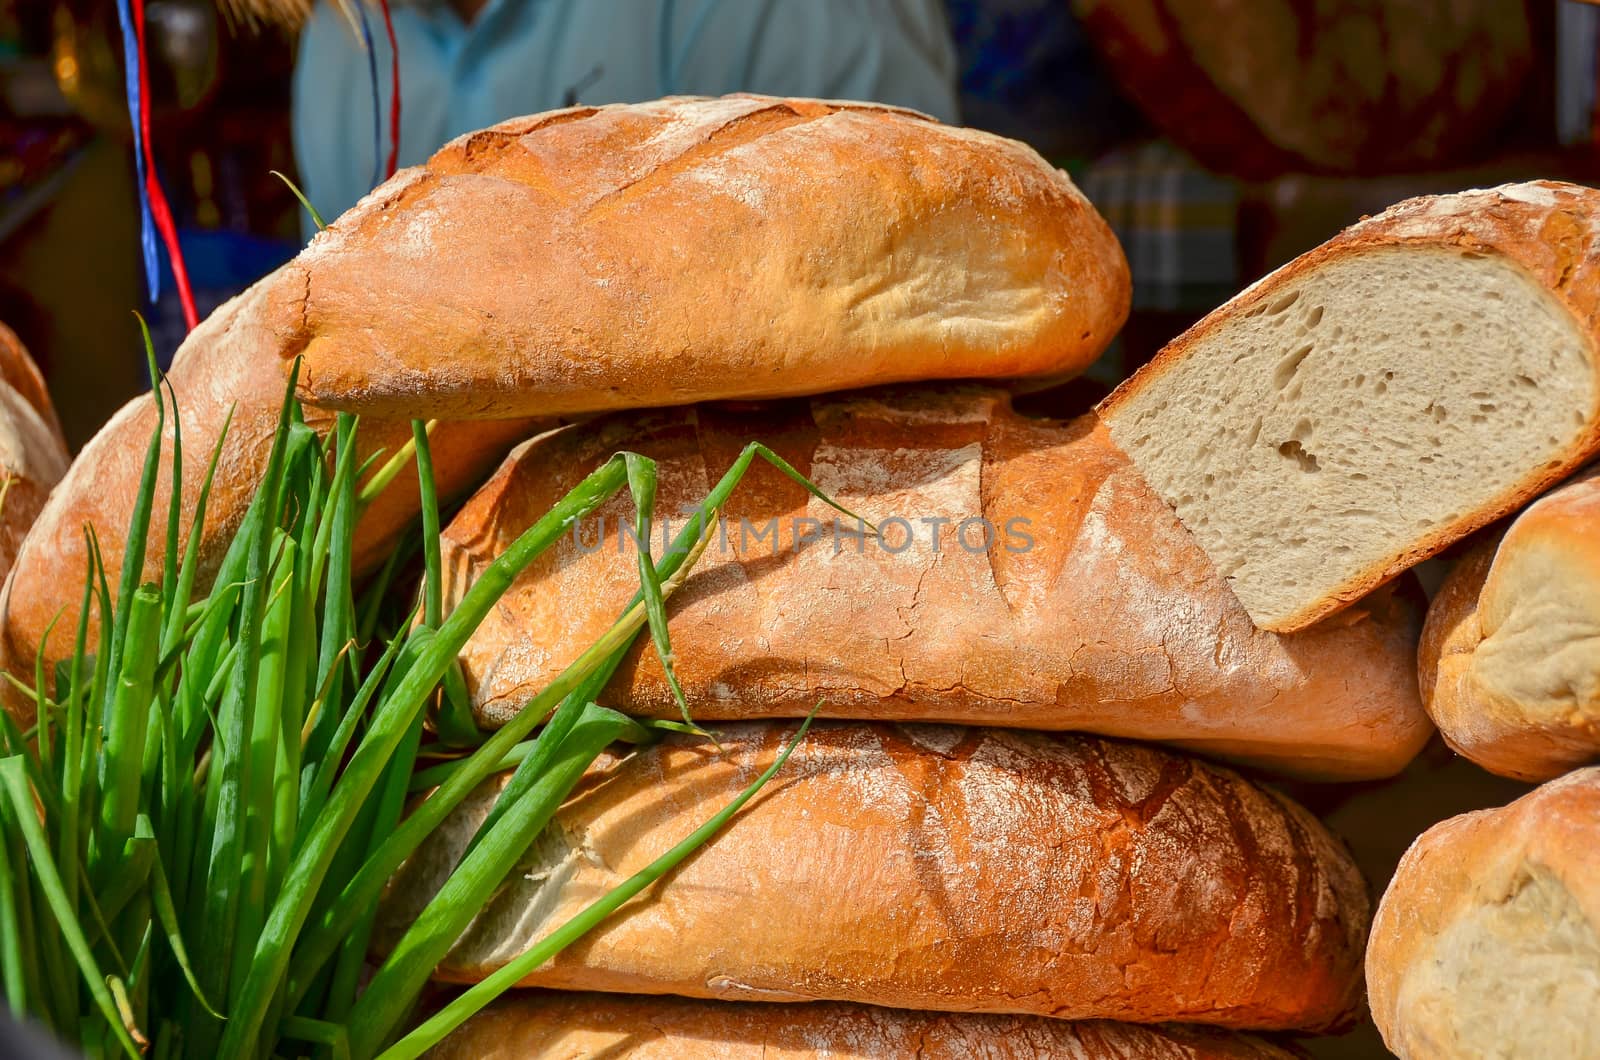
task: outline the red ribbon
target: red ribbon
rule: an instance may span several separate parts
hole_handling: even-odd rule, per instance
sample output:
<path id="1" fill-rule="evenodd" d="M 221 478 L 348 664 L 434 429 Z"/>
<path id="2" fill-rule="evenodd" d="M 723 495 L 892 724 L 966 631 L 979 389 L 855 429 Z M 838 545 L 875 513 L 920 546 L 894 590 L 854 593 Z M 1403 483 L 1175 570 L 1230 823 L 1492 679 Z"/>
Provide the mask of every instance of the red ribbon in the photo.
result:
<path id="1" fill-rule="evenodd" d="M 386 179 L 396 173 L 401 129 L 401 90 L 400 63 L 395 32 L 388 0 L 379 0 L 380 7 L 391 52 L 391 76 L 392 86 L 390 116 L 390 145 L 386 165 Z"/>
<path id="2" fill-rule="evenodd" d="M 156 171 L 151 145 L 150 126 L 150 99 L 144 13 L 144 0 L 132 0 L 139 56 L 140 112 L 139 117 L 146 167 L 146 192 L 154 221 L 168 251 L 187 328 L 192 331 L 198 324 L 198 317 L 181 249 L 170 209 Z"/>

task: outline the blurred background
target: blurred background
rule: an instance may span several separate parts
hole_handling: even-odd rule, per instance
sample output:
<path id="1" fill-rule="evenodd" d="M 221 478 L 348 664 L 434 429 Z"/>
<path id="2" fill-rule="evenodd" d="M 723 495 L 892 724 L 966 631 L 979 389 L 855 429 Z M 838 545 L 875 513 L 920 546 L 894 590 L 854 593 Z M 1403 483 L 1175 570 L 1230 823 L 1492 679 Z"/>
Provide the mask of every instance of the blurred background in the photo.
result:
<path id="1" fill-rule="evenodd" d="M 1359 218 L 1408 195 L 1542 176 L 1589 182 L 1600 161 L 1595 116 L 1600 10 L 1569 0 L 874 0 L 865 5 L 785 0 L 684 4 L 659 26 L 662 0 L 599 0 L 616 51 L 616 10 L 634 9 L 639 67 L 654 66 L 653 30 L 683 56 L 747 49 L 753 54 L 622 84 L 599 63 L 584 85 L 585 35 L 568 27 L 481 24 L 553 5 L 546 0 L 425 0 L 395 7 L 407 115 L 399 164 L 419 161 L 462 126 L 569 103 L 736 89 L 841 94 L 864 91 L 1024 140 L 1067 169 L 1118 230 L 1135 273 L 1134 313 L 1122 341 L 1097 374 L 1112 382 L 1239 287 Z M 153 154 L 175 216 L 201 314 L 293 253 L 305 233 L 302 210 L 271 169 L 296 177 L 331 218 L 372 182 L 375 148 L 363 131 L 387 105 L 390 52 L 380 24 L 372 46 L 380 98 L 371 98 L 360 30 L 322 1 L 301 30 L 199 0 L 146 0 Z M 137 357 L 127 356 L 127 309 L 147 302 L 138 258 L 138 215 L 116 9 L 111 0 L 0 1 L 0 312 L 43 362 L 71 442 L 80 443 L 143 384 Z M 846 25 L 813 44 L 780 26 L 732 27 L 723 41 L 710 39 L 741 10 L 807 5 Z M 169 355 L 184 329 L 171 282 L 152 309 L 161 352 Z M 851 48 L 850 33 L 919 36 L 907 50 Z M 479 48 L 475 58 L 438 54 L 441 25 Z M 581 72 L 558 94 L 533 82 L 559 82 L 560 66 Z M 827 11 L 876 6 L 883 11 L 864 20 Z M 491 84 L 498 63 L 518 82 L 511 90 Z M 278 1 L 291 23 L 300 5 Z M 773 37 L 792 53 L 773 55 Z"/>
<path id="2" fill-rule="evenodd" d="M 1122 340 L 1094 374 L 1110 383 L 1231 292 L 1358 218 L 1409 195 L 1543 176 L 1590 182 L 1600 160 L 1595 117 L 1600 10 L 1572 0 L 701 0 L 395 0 L 405 117 L 399 164 L 414 163 L 463 128 L 567 103 L 739 89 L 886 98 L 1027 141 L 1070 173 L 1117 229 L 1134 269 L 1134 312 Z M 293 175 L 331 217 L 382 174 L 372 133 L 388 112 L 390 57 L 382 24 L 373 19 L 371 64 L 358 26 L 321 0 L 237 0 L 237 9 L 206 0 L 146 0 L 153 156 L 178 226 L 200 314 L 292 254 L 306 233 L 302 210 L 271 169 Z M 129 354 L 128 308 L 146 304 L 116 5 L 110 0 L 0 0 L 0 309 L 42 362 L 74 446 L 144 385 L 138 358 Z M 170 355 L 184 329 L 171 282 L 150 310 L 161 354 Z M 592 32 L 561 6 L 591 12 Z"/>
<path id="3" fill-rule="evenodd" d="M 306 214 L 273 169 L 295 178 L 330 219 L 383 175 L 396 67 L 404 106 L 397 162 L 417 163 L 451 135 L 503 118 L 562 105 L 734 90 L 883 99 L 1026 141 L 1068 171 L 1118 231 L 1134 274 L 1133 312 L 1124 334 L 1090 375 L 1111 384 L 1236 290 L 1359 218 L 1408 196 L 1538 177 L 1595 183 L 1600 164 L 1600 8 L 1563 0 L 682 0 L 394 0 L 393 35 L 366 10 L 295 0 L 145 0 L 152 157 L 173 212 L 200 316 L 296 252 L 307 233 Z M 141 261 L 138 197 L 117 8 L 113 0 L 0 0 L 0 313 L 39 358 L 74 448 L 147 384 L 128 311 L 139 307 L 153 323 L 159 355 L 169 358 L 186 330 L 169 272 L 152 302 Z M 1433 748 L 1378 800 L 1360 786 L 1295 792 L 1347 836 L 1379 889 L 1412 835 L 1451 812 L 1504 802 L 1523 791 Z M 1319 1057 L 1384 1056 L 1371 1026 L 1306 1047 Z"/>

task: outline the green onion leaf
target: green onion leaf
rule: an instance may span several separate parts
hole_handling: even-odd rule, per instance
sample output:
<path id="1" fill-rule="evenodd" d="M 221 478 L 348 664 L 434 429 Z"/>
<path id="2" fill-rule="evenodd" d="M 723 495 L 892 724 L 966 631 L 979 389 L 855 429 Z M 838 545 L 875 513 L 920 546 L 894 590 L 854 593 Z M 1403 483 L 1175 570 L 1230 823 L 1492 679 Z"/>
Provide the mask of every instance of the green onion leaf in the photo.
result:
<path id="1" fill-rule="evenodd" d="M 16 758 L 0 759 L 0 786 L 9 800 L 14 821 L 18 824 L 32 860 L 32 869 L 55 916 L 56 926 L 78 965 L 93 999 L 110 1026 L 116 1041 L 133 1060 L 139 1060 L 140 1050 L 122 1022 L 121 1015 L 73 912 L 67 904 L 65 892 L 52 860 L 48 842 L 36 817 L 23 768 Z"/>
<path id="2" fill-rule="evenodd" d="M 748 803 L 782 767 L 809 730 L 816 713 L 815 708 L 774 762 L 730 803 L 673 848 L 537 942 L 533 947 L 474 985 L 379 1056 L 379 1060 L 413 1060 L 479 1010 L 590 931 L 621 906 L 670 871 L 711 838 Z"/>

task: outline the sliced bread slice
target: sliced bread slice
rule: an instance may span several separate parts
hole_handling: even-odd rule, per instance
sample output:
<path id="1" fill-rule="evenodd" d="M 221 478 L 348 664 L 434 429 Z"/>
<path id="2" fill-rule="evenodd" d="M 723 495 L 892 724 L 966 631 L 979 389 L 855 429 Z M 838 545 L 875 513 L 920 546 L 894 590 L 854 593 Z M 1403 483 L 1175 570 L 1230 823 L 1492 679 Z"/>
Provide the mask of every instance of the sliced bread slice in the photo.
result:
<path id="1" fill-rule="evenodd" d="M 1256 283 L 1181 335 L 1102 403 L 1112 437 L 1189 528 L 1259 628 L 1280 632 L 1302 630 L 1403 570 L 1530 499 L 1600 449 L 1600 388 L 1592 322 L 1600 308 L 1600 191 L 1542 181 L 1410 200 L 1356 225 Z"/>

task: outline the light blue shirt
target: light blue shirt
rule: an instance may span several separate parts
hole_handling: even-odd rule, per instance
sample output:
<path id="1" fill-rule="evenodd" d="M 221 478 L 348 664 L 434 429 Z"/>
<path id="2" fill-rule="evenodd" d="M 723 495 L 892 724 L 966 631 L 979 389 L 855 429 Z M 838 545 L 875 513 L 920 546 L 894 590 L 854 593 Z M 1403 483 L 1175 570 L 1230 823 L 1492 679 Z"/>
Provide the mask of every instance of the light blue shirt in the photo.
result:
<path id="1" fill-rule="evenodd" d="M 581 103 L 636 102 L 674 94 L 717 95 L 739 91 L 809 97 L 869 100 L 911 107 L 947 121 L 957 121 L 956 56 L 940 0 L 490 0 L 469 26 L 446 4 L 394 5 L 393 20 L 401 64 L 402 126 L 398 164 L 416 165 L 453 137 L 513 117 Z M 293 133 L 304 191 L 330 222 L 372 188 L 374 172 L 373 109 L 367 56 L 348 23 L 325 1 L 318 4 L 301 40 L 294 80 Z M 390 52 L 381 21 L 371 16 L 387 154 Z"/>

